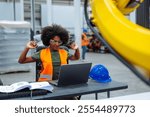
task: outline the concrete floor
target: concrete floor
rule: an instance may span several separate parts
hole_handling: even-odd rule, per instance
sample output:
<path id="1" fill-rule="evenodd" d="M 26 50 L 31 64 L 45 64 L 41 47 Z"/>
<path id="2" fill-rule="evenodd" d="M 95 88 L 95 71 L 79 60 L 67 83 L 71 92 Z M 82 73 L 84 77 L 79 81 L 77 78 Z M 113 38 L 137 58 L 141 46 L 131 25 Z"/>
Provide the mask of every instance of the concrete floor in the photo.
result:
<path id="1" fill-rule="evenodd" d="M 110 75 L 113 80 L 123 82 L 128 84 L 128 89 L 121 90 L 115 91 L 110 92 L 110 96 L 113 97 L 122 96 L 131 94 L 135 94 L 145 92 L 150 92 L 150 86 L 148 86 L 138 78 L 125 66 L 112 55 L 111 54 L 107 54 L 93 53 L 88 52 L 86 55 L 86 62 L 92 62 L 93 65 L 97 64 L 101 64 L 107 67 L 108 71 L 109 71 Z M 4 74 L 0 75 L 0 77 L 2 80 L 4 84 L 11 84 L 15 82 L 22 81 L 31 81 L 35 80 L 35 64 L 30 64 L 31 67 L 31 71 L 30 72 L 26 72 L 14 73 Z M 89 94 L 91 95 L 85 95 L 80 99 L 87 100 L 91 100 L 95 99 L 94 94 Z M 99 99 L 103 99 L 107 98 L 106 95 L 106 93 L 99 93 Z M 79 60 L 79 61 L 70 62 L 72 63 L 76 63 L 83 62 Z"/>

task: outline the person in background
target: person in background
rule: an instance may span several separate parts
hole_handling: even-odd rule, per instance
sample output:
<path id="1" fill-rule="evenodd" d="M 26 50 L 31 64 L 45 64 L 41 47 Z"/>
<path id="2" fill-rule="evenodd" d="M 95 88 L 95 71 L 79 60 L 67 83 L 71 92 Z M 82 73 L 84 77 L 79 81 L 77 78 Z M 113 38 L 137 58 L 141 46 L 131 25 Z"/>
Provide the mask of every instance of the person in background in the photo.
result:
<path id="1" fill-rule="evenodd" d="M 67 43 L 69 38 L 68 32 L 66 29 L 59 25 L 53 24 L 54 25 L 44 27 L 41 33 L 41 39 L 46 48 L 39 51 L 30 56 L 27 56 L 28 51 L 37 47 L 37 45 L 36 41 L 29 41 L 26 46 L 24 50 L 22 52 L 18 60 L 18 62 L 22 64 L 27 63 L 39 61 L 42 63 L 42 67 L 38 81 L 46 81 L 57 80 L 60 66 L 68 63 L 68 60 L 78 60 L 80 57 L 80 53 L 77 45 L 74 43 L 70 45 L 70 48 L 74 49 L 75 51 L 73 55 L 68 53 L 65 49 L 60 48 L 60 46 Z"/>
<path id="2" fill-rule="evenodd" d="M 38 30 L 37 29 L 35 36 L 34 34 L 33 39 L 37 41 L 38 43 L 41 39 L 41 32 Z"/>
<path id="3" fill-rule="evenodd" d="M 37 42 L 38 46 L 44 46 L 41 40 L 41 32 L 38 30 L 37 30 L 35 35 L 33 36 L 33 40 Z"/>
<path id="4" fill-rule="evenodd" d="M 82 61 L 85 61 L 85 56 L 87 51 L 87 47 L 89 43 L 89 39 L 87 37 L 86 32 L 88 31 L 84 30 L 82 34 L 81 40 L 82 52 Z"/>

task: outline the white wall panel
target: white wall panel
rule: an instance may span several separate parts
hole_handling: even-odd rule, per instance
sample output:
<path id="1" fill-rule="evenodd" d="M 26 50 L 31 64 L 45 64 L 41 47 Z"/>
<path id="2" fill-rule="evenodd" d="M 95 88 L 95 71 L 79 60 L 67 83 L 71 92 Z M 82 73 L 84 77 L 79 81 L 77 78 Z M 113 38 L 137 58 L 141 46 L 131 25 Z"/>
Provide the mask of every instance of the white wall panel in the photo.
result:
<path id="1" fill-rule="evenodd" d="M 14 11 L 13 4 L 11 3 L 0 3 L 0 20 L 8 20 L 13 21 L 14 19 Z M 21 9 L 21 5 L 18 3 L 16 3 L 16 11 L 15 9 L 16 13 L 15 11 L 16 16 L 16 20 L 19 21 L 21 20 L 21 12 L 20 14 Z"/>
<path id="2" fill-rule="evenodd" d="M 51 18 L 52 22 L 53 23 L 54 23 L 62 25 L 62 26 L 67 28 L 72 34 L 74 31 L 75 20 L 74 7 L 72 6 L 65 6 L 53 5 L 52 8 L 52 16 L 48 16 L 53 18 Z M 47 18 L 48 20 L 47 16 L 48 18 L 47 13 L 47 9 L 45 4 L 44 3 L 41 7 L 41 21 L 42 27 L 43 27 L 48 25 Z M 81 13 L 80 17 L 81 15 L 80 19 L 81 17 L 81 26 L 82 28 L 84 23 L 82 23 L 83 21 L 83 11 L 82 9 L 80 13 Z"/>

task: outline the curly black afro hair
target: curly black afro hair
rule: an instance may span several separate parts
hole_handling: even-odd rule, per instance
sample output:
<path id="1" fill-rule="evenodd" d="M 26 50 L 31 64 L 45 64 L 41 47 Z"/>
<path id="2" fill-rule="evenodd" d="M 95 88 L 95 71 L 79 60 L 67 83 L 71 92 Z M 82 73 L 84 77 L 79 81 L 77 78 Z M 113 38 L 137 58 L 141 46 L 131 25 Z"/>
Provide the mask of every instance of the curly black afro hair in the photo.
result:
<path id="1" fill-rule="evenodd" d="M 41 39 L 43 43 L 45 46 L 49 46 L 49 42 L 51 38 L 52 40 L 55 36 L 59 36 L 61 40 L 63 43 L 62 45 L 67 43 L 69 38 L 69 35 L 67 30 L 61 26 L 59 25 L 54 24 L 51 26 L 47 26 L 42 29 L 41 35 Z"/>

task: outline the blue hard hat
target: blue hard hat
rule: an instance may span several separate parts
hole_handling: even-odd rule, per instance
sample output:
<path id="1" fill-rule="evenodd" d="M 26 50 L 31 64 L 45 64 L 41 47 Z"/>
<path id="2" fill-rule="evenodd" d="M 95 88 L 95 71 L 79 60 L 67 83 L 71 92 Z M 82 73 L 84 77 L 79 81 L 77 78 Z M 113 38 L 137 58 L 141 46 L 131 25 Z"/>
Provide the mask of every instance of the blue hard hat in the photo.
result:
<path id="1" fill-rule="evenodd" d="M 86 28 L 83 28 L 83 32 L 86 33 L 88 32 Z"/>
<path id="2" fill-rule="evenodd" d="M 89 77 L 92 78 L 92 79 L 97 81 L 100 82 L 104 83 L 112 81 L 111 80 L 111 76 L 110 78 L 109 73 L 106 67 L 100 64 L 96 65 L 95 65 L 91 70 L 89 74 Z"/>

